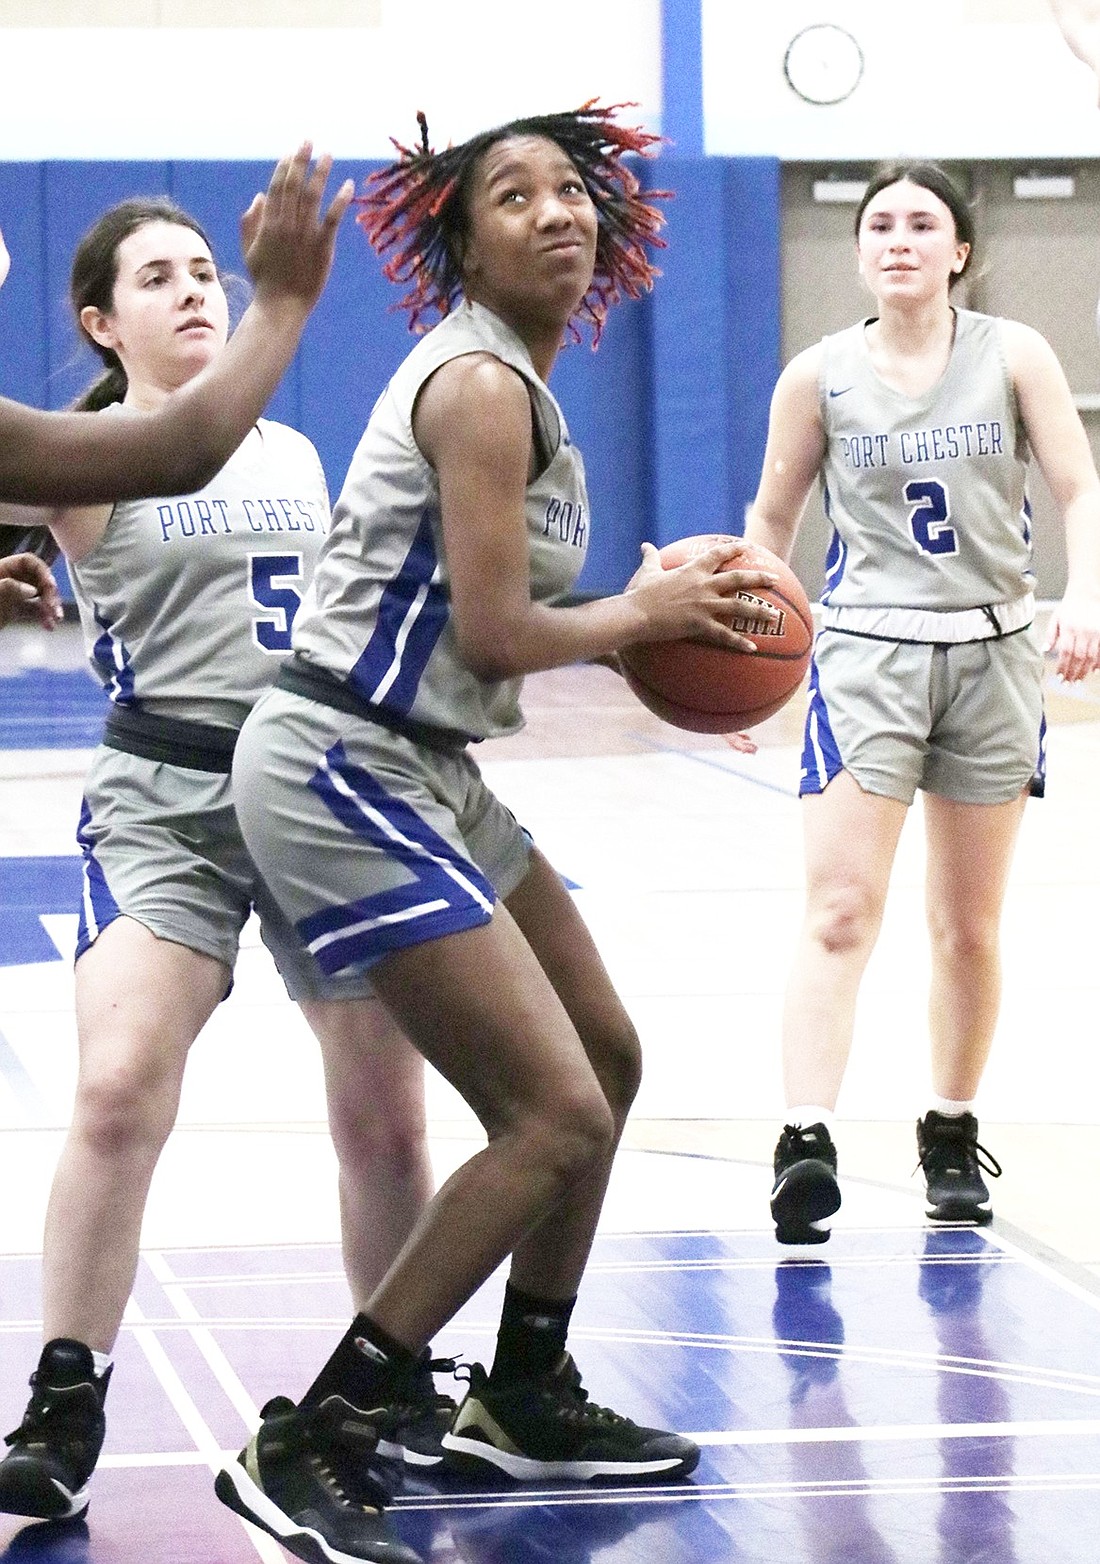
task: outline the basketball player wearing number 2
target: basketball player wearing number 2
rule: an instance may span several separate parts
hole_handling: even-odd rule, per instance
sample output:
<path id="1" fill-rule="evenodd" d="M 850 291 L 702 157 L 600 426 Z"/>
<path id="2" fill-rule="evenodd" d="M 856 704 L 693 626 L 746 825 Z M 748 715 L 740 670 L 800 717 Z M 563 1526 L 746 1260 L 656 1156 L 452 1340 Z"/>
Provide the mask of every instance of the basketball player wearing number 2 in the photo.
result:
<path id="1" fill-rule="evenodd" d="M 859 983 L 877 936 L 900 830 L 917 788 L 924 792 L 927 863 L 926 899 L 932 963 L 929 1015 L 932 1099 L 916 1130 L 931 1220 L 985 1223 L 992 1217 L 984 1172 L 1000 1174 L 995 1160 L 978 1144 L 974 1102 L 994 1034 L 1000 999 L 999 922 L 1010 862 L 1026 798 L 1043 785 L 1042 649 L 1036 636 L 1025 464 L 1033 451 L 1065 522 L 1068 563 L 1067 593 L 1052 617 L 1047 643 L 1061 678 L 1077 681 L 1100 665 L 1100 482 L 1062 370 L 1047 342 L 1029 327 L 952 307 L 949 290 L 972 263 L 974 236 L 970 211 L 943 171 L 927 163 L 884 170 L 869 183 L 855 220 L 859 273 L 874 298 L 874 315 L 796 356 L 777 382 L 760 487 L 745 535 L 788 559 L 810 486 L 822 476 L 833 533 L 827 562 L 823 625 L 814 652 L 801 779 L 808 897 L 783 1016 L 783 1051 L 787 1120 L 777 1146 L 771 1209 L 781 1244 L 822 1243 L 840 1201 L 831 1119 L 850 1050 Z"/>

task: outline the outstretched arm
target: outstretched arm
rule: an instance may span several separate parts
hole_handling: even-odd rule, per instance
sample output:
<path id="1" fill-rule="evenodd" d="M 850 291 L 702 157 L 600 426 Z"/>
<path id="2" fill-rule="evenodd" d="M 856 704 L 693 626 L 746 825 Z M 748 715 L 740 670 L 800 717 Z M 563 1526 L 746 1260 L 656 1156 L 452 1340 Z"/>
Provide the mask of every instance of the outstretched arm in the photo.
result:
<path id="1" fill-rule="evenodd" d="M 337 229 L 354 191 L 353 182 L 345 182 L 322 217 L 321 203 L 332 160 L 323 156 L 311 170 L 312 147 L 305 142 L 295 155 L 278 163 L 266 196 L 258 195 L 241 221 L 246 260 L 255 284 L 254 298 L 224 351 L 202 372 L 152 413 L 122 411 L 109 419 L 81 413 L 44 413 L 0 398 L 0 499 L 37 504 L 84 504 L 144 496 L 194 492 L 219 471 L 259 417 L 295 351 L 307 317 L 321 293 L 330 270 Z"/>

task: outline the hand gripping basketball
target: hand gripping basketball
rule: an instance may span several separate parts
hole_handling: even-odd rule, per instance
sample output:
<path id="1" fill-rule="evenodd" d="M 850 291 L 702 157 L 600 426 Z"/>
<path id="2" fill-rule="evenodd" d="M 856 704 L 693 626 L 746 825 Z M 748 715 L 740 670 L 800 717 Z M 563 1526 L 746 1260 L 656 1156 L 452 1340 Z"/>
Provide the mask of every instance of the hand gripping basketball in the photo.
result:
<path id="1" fill-rule="evenodd" d="M 800 686 L 809 664 L 813 638 L 813 622 L 809 602 L 801 583 L 786 564 L 761 545 L 749 545 L 727 568 L 769 570 L 780 578 L 773 587 L 757 589 L 752 595 L 767 601 L 780 612 L 777 624 L 766 627 L 734 623 L 732 627 L 750 635 L 757 648 L 755 653 L 689 640 L 658 641 L 634 644 L 620 651 L 620 662 L 629 686 L 648 709 L 674 726 L 693 732 L 720 733 L 749 728 L 778 712 Z M 660 552 L 661 567 L 671 570 L 723 540 L 722 535 L 691 536 L 665 546 Z"/>

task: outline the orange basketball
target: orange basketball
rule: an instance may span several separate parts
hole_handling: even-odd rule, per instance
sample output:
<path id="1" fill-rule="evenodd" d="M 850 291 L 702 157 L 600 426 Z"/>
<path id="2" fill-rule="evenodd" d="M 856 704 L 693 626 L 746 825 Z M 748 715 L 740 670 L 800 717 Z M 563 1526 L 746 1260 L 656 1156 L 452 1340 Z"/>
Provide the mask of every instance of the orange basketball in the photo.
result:
<path id="1" fill-rule="evenodd" d="M 775 586 L 744 595 L 764 599 L 780 611 L 780 620 L 775 626 L 757 627 L 742 621 L 732 627 L 750 636 L 758 647 L 755 654 L 690 640 L 637 643 L 622 650 L 619 655 L 628 684 L 647 708 L 672 725 L 694 732 L 721 733 L 749 728 L 777 712 L 799 688 L 809 663 L 813 638 L 812 612 L 803 587 L 789 567 L 764 547 L 750 544 L 731 568 L 768 570 L 779 577 Z M 677 567 L 725 538 L 721 534 L 688 537 L 661 548 L 660 557 L 663 568 Z"/>

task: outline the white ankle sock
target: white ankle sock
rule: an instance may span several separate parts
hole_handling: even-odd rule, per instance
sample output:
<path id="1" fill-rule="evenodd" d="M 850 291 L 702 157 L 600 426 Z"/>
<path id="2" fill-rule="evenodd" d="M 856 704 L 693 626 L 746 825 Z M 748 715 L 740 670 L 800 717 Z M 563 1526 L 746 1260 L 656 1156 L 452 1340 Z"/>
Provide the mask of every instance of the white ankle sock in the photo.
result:
<path id="1" fill-rule="evenodd" d="M 952 1117 L 958 1117 L 973 1110 L 974 1104 L 973 1100 L 967 1101 L 960 1101 L 933 1096 L 931 1105 L 934 1110 L 942 1115 Z"/>
<path id="2" fill-rule="evenodd" d="M 112 1365 L 113 1361 L 111 1354 L 98 1351 L 93 1349 L 92 1354 L 95 1373 L 97 1377 L 102 1377 Z"/>

